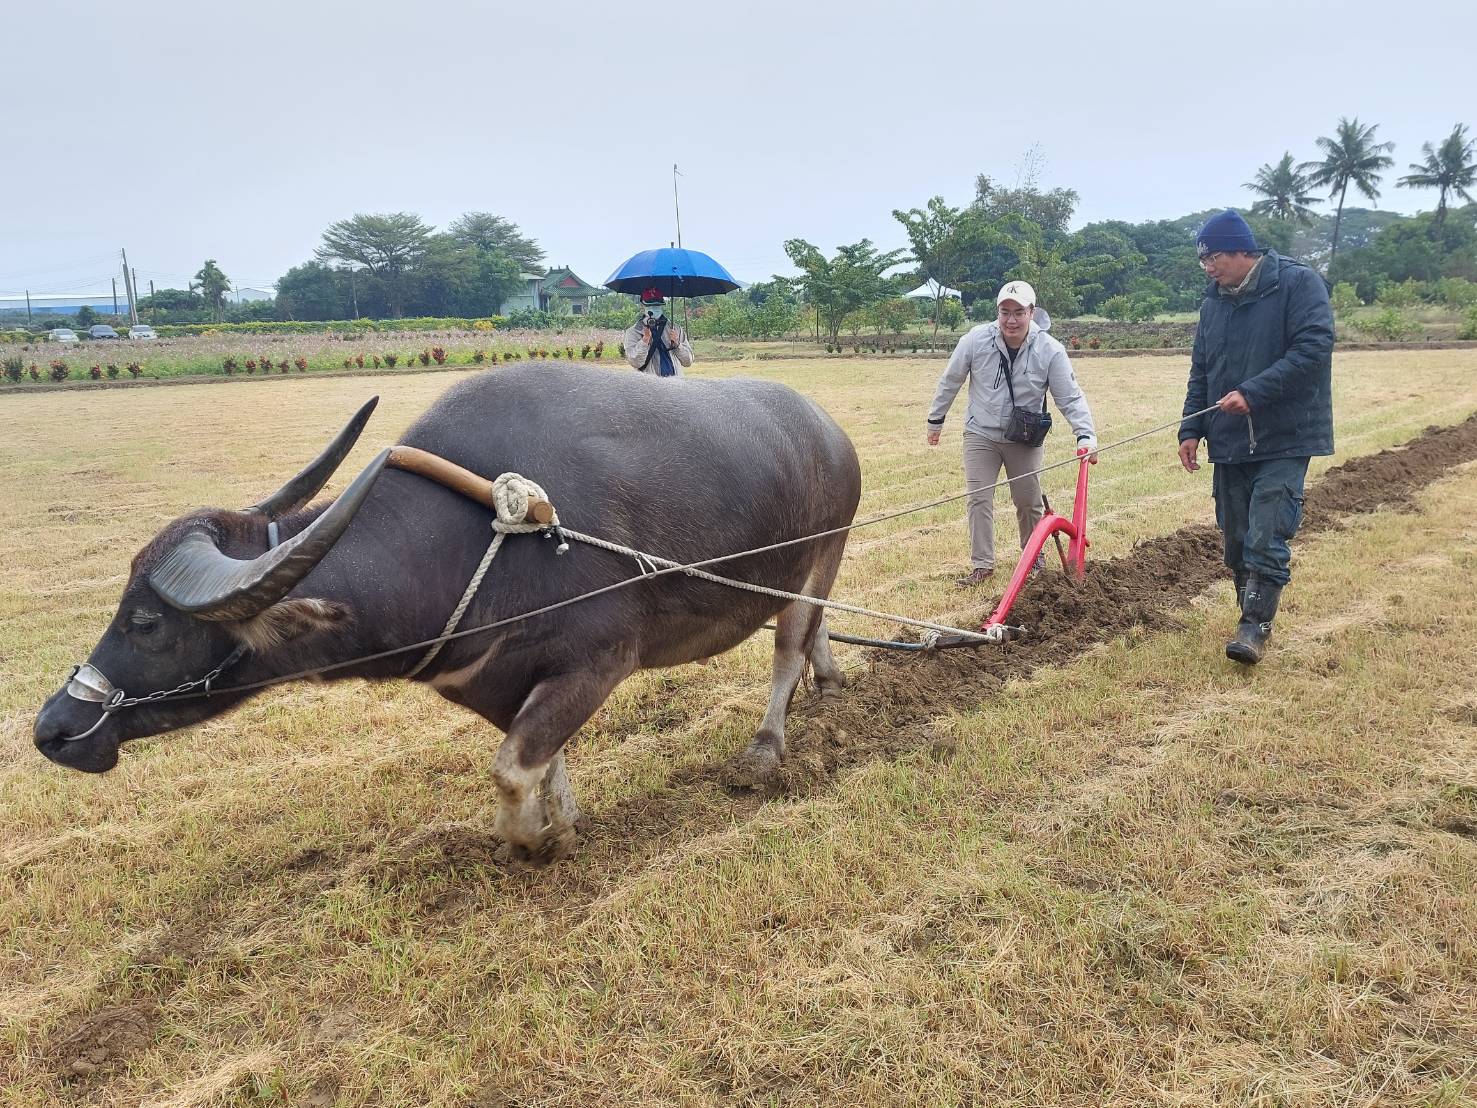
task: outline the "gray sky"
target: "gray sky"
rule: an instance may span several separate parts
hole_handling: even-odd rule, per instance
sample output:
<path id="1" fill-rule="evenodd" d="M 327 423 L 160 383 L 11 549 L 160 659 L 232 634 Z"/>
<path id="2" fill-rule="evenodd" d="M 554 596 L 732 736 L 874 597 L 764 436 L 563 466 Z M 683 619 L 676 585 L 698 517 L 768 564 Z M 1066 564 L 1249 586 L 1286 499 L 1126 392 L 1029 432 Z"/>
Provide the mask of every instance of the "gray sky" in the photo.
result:
<path id="1" fill-rule="evenodd" d="M 1378 137 L 1397 143 L 1379 206 L 1407 212 L 1435 206 L 1435 194 L 1394 188 L 1394 178 L 1460 120 L 1477 129 L 1472 73 L 1477 3 L 1441 0 L 1402 8 L 1375 2 L 1069 3 L 1029 5 L 833 0 L 682 5 L 264 0 L 219 4 L 78 2 L 55 8 L 33 3 L 4 15 L 8 165 L 0 174 L 0 292 L 105 289 L 121 244 L 142 279 L 179 287 L 211 256 L 239 286 L 265 285 L 310 256 L 327 224 L 358 212 L 412 211 L 440 227 L 467 209 L 508 216 L 544 245 L 549 265 L 567 264 L 598 285 L 626 255 L 673 239 L 671 164 L 680 164 L 684 244 L 709 251 L 745 282 L 790 270 L 782 241 L 802 236 L 826 250 L 867 236 L 886 249 L 906 242 L 890 210 L 921 205 L 935 193 L 962 204 L 980 171 L 1012 182 L 1027 147 L 1041 143 L 1044 186 L 1069 185 L 1081 194 L 1076 224 L 1110 217 L 1138 221 L 1251 200 L 1241 184 L 1286 150 L 1305 160 L 1343 114 L 1380 124 Z"/>

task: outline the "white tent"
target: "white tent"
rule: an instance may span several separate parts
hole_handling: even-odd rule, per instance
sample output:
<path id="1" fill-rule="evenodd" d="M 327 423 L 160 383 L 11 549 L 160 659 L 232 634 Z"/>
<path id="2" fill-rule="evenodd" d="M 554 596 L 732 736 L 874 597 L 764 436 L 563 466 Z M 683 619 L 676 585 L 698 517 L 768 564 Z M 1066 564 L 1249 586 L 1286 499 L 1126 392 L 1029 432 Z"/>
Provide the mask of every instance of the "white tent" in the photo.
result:
<path id="1" fill-rule="evenodd" d="M 903 295 L 908 298 L 935 299 L 941 288 L 944 298 L 962 299 L 961 293 L 957 290 L 942 286 L 937 282 L 930 278 L 925 283 L 914 290 Z"/>

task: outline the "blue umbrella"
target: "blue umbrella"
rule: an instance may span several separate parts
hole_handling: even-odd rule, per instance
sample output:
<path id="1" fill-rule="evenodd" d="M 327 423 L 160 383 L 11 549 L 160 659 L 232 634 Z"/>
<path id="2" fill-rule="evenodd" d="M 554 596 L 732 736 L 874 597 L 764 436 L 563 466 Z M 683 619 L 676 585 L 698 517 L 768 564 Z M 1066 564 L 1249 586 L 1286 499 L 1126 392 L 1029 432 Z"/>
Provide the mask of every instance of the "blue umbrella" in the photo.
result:
<path id="1" fill-rule="evenodd" d="M 723 266 L 703 252 L 680 248 L 663 248 L 639 252 L 621 265 L 605 282 L 605 287 L 617 292 L 639 294 L 650 288 L 656 288 L 665 297 L 693 297 L 723 293 L 740 287 Z"/>

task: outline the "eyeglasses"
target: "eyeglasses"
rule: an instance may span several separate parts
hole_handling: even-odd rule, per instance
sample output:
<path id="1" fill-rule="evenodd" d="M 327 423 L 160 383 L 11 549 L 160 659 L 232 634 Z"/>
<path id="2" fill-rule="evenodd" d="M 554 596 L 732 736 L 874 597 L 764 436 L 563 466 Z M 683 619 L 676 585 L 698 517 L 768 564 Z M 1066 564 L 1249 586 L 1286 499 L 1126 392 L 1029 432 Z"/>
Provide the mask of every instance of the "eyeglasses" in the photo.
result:
<path id="1" fill-rule="evenodd" d="M 998 312 L 998 318 L 1004 320 L 1010 320 L 1017 321 L 1029 318 L 1032 314 L 1032 309 L 1024 309 L 1012 310 L 1000 309 Z"/>
<path id="2" fill-rule="evenodd" d="M 1208 268 L 1220 258 L 1224 256 L 1224 252 L 1217 251 L 1208 253 L 1200 256 L 1198 260 L 1199 264 L 1202 268 Z"/>

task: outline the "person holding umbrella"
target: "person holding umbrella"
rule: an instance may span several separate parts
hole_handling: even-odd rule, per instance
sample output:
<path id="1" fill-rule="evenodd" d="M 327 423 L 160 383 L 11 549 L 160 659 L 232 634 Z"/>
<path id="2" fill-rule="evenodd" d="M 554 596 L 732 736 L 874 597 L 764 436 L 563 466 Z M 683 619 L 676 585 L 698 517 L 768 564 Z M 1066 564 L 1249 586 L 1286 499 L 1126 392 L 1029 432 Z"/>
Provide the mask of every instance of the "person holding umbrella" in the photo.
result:
<path id="1" fill-rule="evenodd" d="M 666 318 L 664 310 L 664 298 L 660 290 L 653 286 L 640 292 L 641 313 L 636 321 L 626 332 L 624 342 L 628 363 L 638 371 L 663 377 L 682 376 L 682 368 L 692 366 L 693 354 L 686 335 L 681 328 Z"/>
<path id="2" fill-rule="evenodd" d="M 625 343 L 628 361 L 636 370 L 662 376 L 681 376 L 681 367 L 691 366 L 693 359 L 692 350 L 685 334 L 665 317 L 664 304 L 667 297 L 698 297 L 722 294 L 740 287 L 724 267 L 704 252 L 675 247 L 639 252 L 620 265 L 604 284 L 612 291 L 639 295 L 642 306 L 641 318 L 626 332 Z"/>

